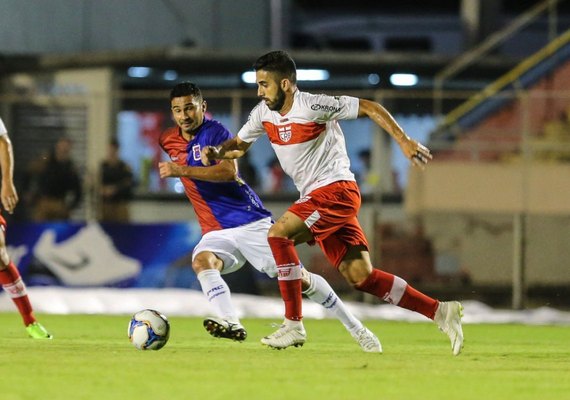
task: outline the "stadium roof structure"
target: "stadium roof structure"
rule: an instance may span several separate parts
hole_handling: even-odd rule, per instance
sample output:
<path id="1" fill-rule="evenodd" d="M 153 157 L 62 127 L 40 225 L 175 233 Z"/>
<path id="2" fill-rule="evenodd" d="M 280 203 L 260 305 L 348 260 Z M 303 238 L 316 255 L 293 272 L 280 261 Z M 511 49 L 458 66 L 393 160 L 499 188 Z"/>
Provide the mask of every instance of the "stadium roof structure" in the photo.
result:
<path id="1" fill-rule="evenodd" d="M 231 51 L 180 46 L 131 50 L 90 52 L 67 54 L 52 54 L 25 56 L 11 55 L 0 56 L 0 72 L 5 73 L 49 71 L 78 68 L 109 67 L 119 70 L 126 70 L 133 66 L 142 66 L 164 70 L 174 70 L 180 75 L 194 74 L 209 75 L 233 75 L 240 76 L 243 72 L 251 70 L 251 66 L 258 56 L 267 51 L 261 50 L 235 50 Z M 345 74 L 386 74 L 405 71 L 425 76 L 428 81 L 439 71 L 451 62 L 454 57 L 423 53 L 365 52 L 337 51 L 291 50 L 290 53 L 295 60 L 299 68 L 326 68 L 331 74 L 331 85 L 337 75 Z M 470 79 L 469 74 L 478 79 L 494 79 L 514 67 L 519 60 L 500 56 L 490 56 L 484 58 L 475 66 L 476 70 L 471 73 L 467 70 L 461 79 Z M 138 84 L 145 86 L 150 83 L 140 80 Z M 135 83 L 129 81 L 130 87 Z"/>

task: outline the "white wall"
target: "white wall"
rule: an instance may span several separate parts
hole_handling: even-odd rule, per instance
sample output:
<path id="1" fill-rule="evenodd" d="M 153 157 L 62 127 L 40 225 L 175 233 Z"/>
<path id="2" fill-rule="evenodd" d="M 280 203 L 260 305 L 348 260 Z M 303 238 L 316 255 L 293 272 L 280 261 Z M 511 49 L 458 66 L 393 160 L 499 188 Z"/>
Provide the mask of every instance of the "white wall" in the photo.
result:
<path id="1" fill-rule="evenodd" d="M 519 213 L 526 215 L 525 260 L 527 284 L 562 285 L 570 284 L 569 262 L 570 256 L 569 240 L 570 236 L 570 167 L 566 164 L 531 163 L 527 166 L 515 163 L 477 163 L 435 162 L 423 172 L 412 171 L 405 199 L 407 212 L 422 217 L 428 236 L 433 239 L 435 251 L 441 261 L 453 265 L 470 276 L 475 284 L 501 285 L 511 283 L 513 274 L 514 234 L 514 216 Z"/>

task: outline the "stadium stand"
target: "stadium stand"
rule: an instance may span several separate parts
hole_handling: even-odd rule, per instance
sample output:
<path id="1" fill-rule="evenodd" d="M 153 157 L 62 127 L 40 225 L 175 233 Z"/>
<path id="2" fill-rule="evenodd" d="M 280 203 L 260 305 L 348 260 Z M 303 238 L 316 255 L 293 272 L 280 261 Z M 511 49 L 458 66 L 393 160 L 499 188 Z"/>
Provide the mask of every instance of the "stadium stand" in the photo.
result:
<path id="1" fill-rule="evenodd" d="M 438 160 L 480 161 L 498 161 L 515 159 L 514 155 L 519 152 L 523 129 L 528 129 L 535 144 L 567 140 L 568 122 L 568 111 L 570 107 L 570 99 L 562 95 L 556 97 L 556 93 L 570 89 L 570 31 L 567 31 L 545 47 L 459 106 L 450 112 L 431 135 L 431 146 L 437 153 Z M 557 155 L 542 151 L 537 154 L 537 158 L 564 159 L 567 152 Z M 531 113 L 524 111 L 528 106 L 532 109 Z"/>

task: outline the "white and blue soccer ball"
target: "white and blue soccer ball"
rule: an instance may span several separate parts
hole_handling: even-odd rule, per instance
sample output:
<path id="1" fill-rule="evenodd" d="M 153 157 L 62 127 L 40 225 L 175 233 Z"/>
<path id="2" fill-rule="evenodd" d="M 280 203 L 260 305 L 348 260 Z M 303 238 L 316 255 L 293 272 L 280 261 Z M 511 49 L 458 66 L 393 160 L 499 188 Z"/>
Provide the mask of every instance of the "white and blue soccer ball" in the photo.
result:
<path id="1" fill-rule="evenodd" d="M 170 324 L 166 316 L 155 310 L 145 309 L 134 314 L 131 319 L 128 326 L 128 337 L 130 341 L 137 349 L 144 350 L 159 350 L 166 344 L 169 338 L 170 330 Z"/>

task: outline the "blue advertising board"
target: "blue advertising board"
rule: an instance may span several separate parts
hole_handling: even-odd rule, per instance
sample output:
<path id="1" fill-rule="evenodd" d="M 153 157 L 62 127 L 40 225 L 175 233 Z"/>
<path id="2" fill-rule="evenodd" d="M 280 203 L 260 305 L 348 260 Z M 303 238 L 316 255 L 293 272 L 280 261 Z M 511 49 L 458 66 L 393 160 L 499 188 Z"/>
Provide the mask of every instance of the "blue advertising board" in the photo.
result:
<path id="1" fill-rule="evenodd" d="M 201 236 L 200 227 L 194 223 L 134 224 L 66 223 L 13 223 L 9 225 L 7 235 L 8 250 L 28 286 L 41 285 L 57 285 L 73 287 L 143 287 L 150 288 L 169 287 L 200 288 L 191 267 L 191 253 Z"/>

